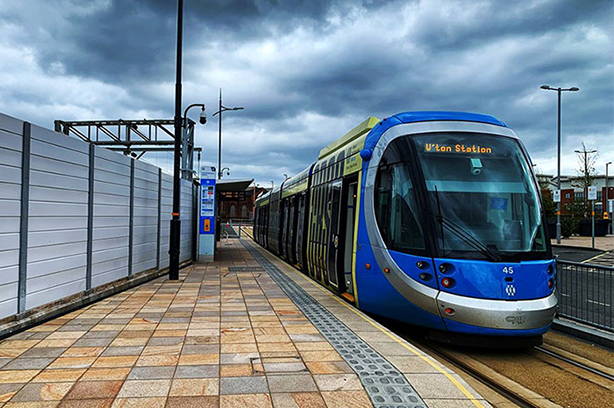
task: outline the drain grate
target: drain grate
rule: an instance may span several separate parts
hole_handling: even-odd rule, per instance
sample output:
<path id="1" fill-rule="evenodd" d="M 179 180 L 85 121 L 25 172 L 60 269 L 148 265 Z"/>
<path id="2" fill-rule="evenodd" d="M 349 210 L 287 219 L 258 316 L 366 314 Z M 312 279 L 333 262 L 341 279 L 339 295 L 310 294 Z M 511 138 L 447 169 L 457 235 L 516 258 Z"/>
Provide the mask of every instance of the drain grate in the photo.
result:
<path id="1" fill-rule="evenodd" d="M 423 408 L 427 406 L 400 372 L 389 362 L 360 338 L 298 285 L 284 274 L 258 251 L 243 241 L 241 242 L 262 267 L 290 298 L 357 374 L 376 408 Z"/>

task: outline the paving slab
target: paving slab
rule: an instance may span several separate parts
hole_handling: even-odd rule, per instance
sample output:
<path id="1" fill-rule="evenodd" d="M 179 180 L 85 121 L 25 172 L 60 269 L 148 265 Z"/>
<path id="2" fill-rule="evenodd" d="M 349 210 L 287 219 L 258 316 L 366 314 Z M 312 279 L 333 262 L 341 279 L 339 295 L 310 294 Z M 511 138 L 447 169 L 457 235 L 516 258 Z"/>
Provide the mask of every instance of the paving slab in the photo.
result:
<path id="1" fill-rule="evenodd" d="M 206 264 L 198 264 L 182 269 L 178 282 L 161 277 L 0 341 L 0 406 L 57 407 L 192 407 L 327 408 L 388 406 L 405 390 L 413 398 L 395 405 L 408 407 L 490 406 L 451 371 L 433 360 L 415 346 L 398 337 L 288 265 L 252 244 L 235 239 L 223 241 L 219 249 L 219 260 Z M 367 375 L 370 359 L 388 372 L 382 377 Z M 396 389 L 396 394 L 385 395 L 386 384 Z M 310 299 L 312 309 L 306 308 L 305 299 Z"/>

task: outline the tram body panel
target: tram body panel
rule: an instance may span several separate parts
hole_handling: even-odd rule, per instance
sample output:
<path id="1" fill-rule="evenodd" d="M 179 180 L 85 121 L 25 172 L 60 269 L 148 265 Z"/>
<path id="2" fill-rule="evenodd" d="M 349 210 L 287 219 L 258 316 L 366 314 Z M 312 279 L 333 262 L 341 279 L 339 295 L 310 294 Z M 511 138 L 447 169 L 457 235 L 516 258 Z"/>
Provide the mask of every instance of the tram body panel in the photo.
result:
<path id="1" fill-rule="evenodd" d="M 529 158 L 514 132 L 497 119 L 484 115 L 453 112 L 407 112 L 378 121 L 370 118 L 321 151 L 319 159 L 311 168 L 305 206 L 304 262 L 297 265 L 304 273 L 367 312 L 411 324 L 438 330 L 487 336 L 533 336 L 543 334 L 550 327 L 557 303 L 554 291 L 556 272 L 543 222 L 543 210 Z M 291 246 L 287 239 L 298 235 L 286 225 L 283 234 L 275 225 L 283 221 L 284 214 L 279 214 L 280 198 L 298 199 L 291 187 L 284 192 L 284 185 L 270 194 L 269 204 L 258 212 L 269 216 L 256 226 L 265 245 L 288 260 Z"/>

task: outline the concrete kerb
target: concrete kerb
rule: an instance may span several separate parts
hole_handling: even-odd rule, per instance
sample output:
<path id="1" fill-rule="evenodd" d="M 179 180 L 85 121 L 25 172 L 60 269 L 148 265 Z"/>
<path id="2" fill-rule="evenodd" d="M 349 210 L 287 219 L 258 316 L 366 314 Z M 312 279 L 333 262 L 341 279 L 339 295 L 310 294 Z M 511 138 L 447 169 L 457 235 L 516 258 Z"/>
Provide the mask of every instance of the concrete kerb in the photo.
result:
<path id="1" fill-rule="evenodd" d="M 553 247 L 557 247 L 562 248 L 573 250 L 587 250 L 585 251 L 595 252 L 596 254 L 604 252 L 607 252 L 607 250 L 596 248 L 580 246 L 571 245 L 563 244 L 552 244 Z"/>
<path id="2" fill-rule="evenodd" d="M 128 277 L 100 286 L 89 291 L 81 292 L 66 298 L 61 299 L 55 302 L 38 307 L 5 319 L 0 324 L 0 340 L 31 328 L 106 298 L 168 274 L 169 272 L 168 267 L 161 270 L 150 269 Z M 180 264 L 180 269 L 184 268 L 193 264 L 191 259 Z"/>
<path id="3" fill-rule="evenodd" d="M 594 343 L 614 351 L 614 334 L 602 331 L 570 321 L 555 318 L 552 325 L 552 329 L 559 332 L 571 335 L 578 338 Z"/>

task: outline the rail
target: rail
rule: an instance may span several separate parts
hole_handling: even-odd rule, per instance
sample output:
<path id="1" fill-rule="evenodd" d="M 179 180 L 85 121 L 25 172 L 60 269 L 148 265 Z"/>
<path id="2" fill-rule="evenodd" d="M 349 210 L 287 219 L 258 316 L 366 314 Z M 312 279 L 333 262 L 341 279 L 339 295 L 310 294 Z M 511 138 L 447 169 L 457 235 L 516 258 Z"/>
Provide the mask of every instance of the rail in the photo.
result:
<path id="1" fill-rule="evenodd" d="M 613 305 L 614 301 L 614 267 L 568 261 L 557 260 L 557 296 L 559 300 L 558 315 L 579 322 L 614 333 Z"/>

